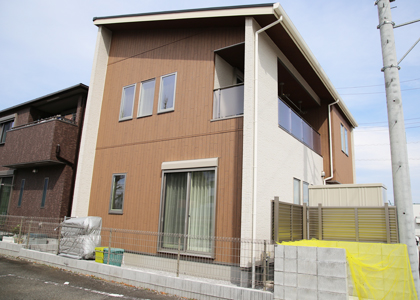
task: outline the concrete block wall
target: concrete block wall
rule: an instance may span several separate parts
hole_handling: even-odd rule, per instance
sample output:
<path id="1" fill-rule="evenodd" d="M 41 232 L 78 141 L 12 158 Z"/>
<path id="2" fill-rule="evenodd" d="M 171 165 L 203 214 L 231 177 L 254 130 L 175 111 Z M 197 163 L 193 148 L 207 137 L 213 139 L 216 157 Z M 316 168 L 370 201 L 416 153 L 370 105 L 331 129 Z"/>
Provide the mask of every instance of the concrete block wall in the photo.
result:
<path id="1" fill-rule="evenodd" d="M 172 276 L 153 273 L 135 269 L 130 269 L 116 266 L 97 263 L 93 261 L 79 260 L 62 257 L 54 254 L 25 249 L 21 245 L 9 243 L 0 242 L 0 254 L 19 257 L 67 270 L 87 275 L 92 275 L 106 280 L 110 280 L 135 286 L 141 288 L 147 288 L 169 294 L 187 298 L 207 300 L 220 299 L 273 300 L 273 293 L 259 290 L 243 288 L 233 285 L 227 285 L 211 283 L 204 280 L 183 278 Z"/>
<path id="2" fill-rule="evenodd" d="M 345 249 L 327 248 L 292 246 L 277 245 L 275 249 L 274 300 L 345 300 L 349 299 L 348 293 L 347 266 L 346 253 Z"/>

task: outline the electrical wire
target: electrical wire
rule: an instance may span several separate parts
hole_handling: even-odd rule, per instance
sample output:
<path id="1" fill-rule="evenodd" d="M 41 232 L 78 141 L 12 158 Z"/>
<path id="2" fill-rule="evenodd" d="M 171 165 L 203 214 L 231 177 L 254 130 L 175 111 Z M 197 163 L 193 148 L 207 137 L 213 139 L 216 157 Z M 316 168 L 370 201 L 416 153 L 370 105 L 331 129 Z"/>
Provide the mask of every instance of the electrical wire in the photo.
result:
<path id="1" fill-rule="evenodd" d="M 338 89 L 347 89 L 364 88 L 369 87 L 384 86 L 384 84 L 378 84 L 376 85 L 359 86 L 349 87 L 345 87 L 335 88 Z M 420 80 L 420 78 L 416 78 L 416 79 L 407 80 L 403 81 L 400 81 L 400 83 L 408 82 L 413 81 Z"/>
<path id="2" fill-rule="evenodd" d="M 376 94 L 384 94 L 387 92 L 373 92 L 369 93 L 361 93 L 345 94 L 341 94 L 340 92 L 340 95 L 361 95 Z M 420 89 L 420 88 L 412 88 L 410 89 L 402 89 L 401 92 L 404 91 L 416 90 Z"/>

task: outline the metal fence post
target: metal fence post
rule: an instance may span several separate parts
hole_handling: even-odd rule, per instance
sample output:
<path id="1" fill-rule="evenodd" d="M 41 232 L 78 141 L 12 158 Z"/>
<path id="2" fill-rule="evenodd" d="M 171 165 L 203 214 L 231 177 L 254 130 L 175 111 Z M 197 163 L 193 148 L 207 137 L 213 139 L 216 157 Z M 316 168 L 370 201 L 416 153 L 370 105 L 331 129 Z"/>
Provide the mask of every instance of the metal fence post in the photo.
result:
<path id="1" fill-rule="evenodd" d="M 29 221 L 29 226 L 27 235 L 26 244 L 26 249 L 29 249 L 29 242 L 31 229 L 32 217 Z"/>
<path id="2" fill-rule="evenodd" d="M 112 229 L 110 229 L 109 240 L 108 254 L 107 261 L 108 266 L 110 263 L 111 246 L 112 236 Z"/>
<path id="3" fill-rule="evenodd" d="M 358 209 L 356 206 L 355 211 L 355 232 L 356 242 L 359 242 L 359 226 L 358 213 Z"/>
<path id="4" fill-rule="evenodd" d="M 23 222 L 23 217 L 21 217 L 20 227 L 19 228 L 18 242 L 20 245 L 21 241 L 21 237 Z"/>
<path id="5" fill-rule="evenodd" d="M 275 196 L 277 197 L 274 197 L 274 242 L 279 242 L 279 236 L 278 238 L 279 230 L 279 197 Z"/>
<path id="6" fill-rule="evenodd" d="M 181 235 L 179 235 L 178 238 L 178 246 L 177 261 L 177 277 L 179 277 L 179 273 L 180 257 L 180 251 L 181 239 Z"/>
<path id="7" fill-rule="evenodd" d="M 303 239 L 308 239 L 307 228 L 307 207 L 306 203 L 303 203 L 302 215 L 303 219 Z"/>
<path id="8" fill-rule="evenodd" d="M 178 253 L 176 261 L 176 277 L 179 277 L 179 260 L 181 257 L 181 235 L 179 235 L 178 238 Z"/>
<path id="9" fill-rule="evenodd" d="M 385 217 L 386 227 L 387 243 L 389 243 L 391 242 L 390 231 L 389 213 L 389 211 L 388 202 L 384 204 Z"/>
<path id="10" fill-rule="evenodd" d="M 62 227 L 61 224 L 62 219 L 60 219 L 60 223 L 58 228 L 59 228 L 58 232 L 57 247 L 57 256 L 60 252 L 60 248 L 61 238 Z"/>
<path id="11" fill-rule="evenodd" d="M 322 230 L 322 205 L 320 202 L 318 205 L 318 239 L 321 240 L 323 239 Z"/>
<path id="12" fill-rule="evenodd" d="M 267 245 L 266 240 L 264 240 L 264 244 L 263 261 L 263 290 L 266 291 L 266 281 L 267 269 L 266 271 L 267 265 L 267 255 L 266 251 Z"/>
<path id="13" fill-rule="evenodd" d="M 291 216 L 290 221 L 291 225 L 290 223 L 291 233 L 290 231 L 291 235 L 291 241 L 295 240 L 294 239 L 294 227 L 293 210 L 294 206 L 292 204 L 290 207 L 290 214 Z"/>

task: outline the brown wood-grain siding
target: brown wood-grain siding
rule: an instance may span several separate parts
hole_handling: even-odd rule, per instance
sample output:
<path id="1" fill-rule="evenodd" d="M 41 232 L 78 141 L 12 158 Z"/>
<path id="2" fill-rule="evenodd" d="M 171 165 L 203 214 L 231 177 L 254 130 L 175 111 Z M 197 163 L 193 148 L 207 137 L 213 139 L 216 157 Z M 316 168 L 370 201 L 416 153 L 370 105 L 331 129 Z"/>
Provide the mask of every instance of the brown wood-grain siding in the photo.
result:
<path id="1" fill-rule="evenodd" d="M 166 161 L 188 160 L 219 157 L 219 164 L 217 171 L 216 224 L 215 233 L 216 237 L 240 237 L 242 174 L 242 157 L 243 117 L 211 122 L 213 109 L 214 64 L 214 50 L 244 41 L 244 26 L 231 28 L 203 28 L 113 32 L 100 121 L 89 208 L 89 215 L 102 217 L 104 227 L 158 232 L 162 177 L 161 164 Z M 160 80 L 160 76 L 177 72 L 174 112 L 157 114 Z M 112 173 L 127 173 L 123 214 L 118 215 L 109 214 Z M 140 82 L 156 77 L 153 116 L 137 118 Z M 123 86 L 137 83 L 133 115 L 133 119 L 119 122 L 119 113 Z M 231 261 L 232 250 L 216 250 L 216 261 Z M 155 245 L 148 252 L 156 252 Z"/>
<path id="2" fill-rule="evenodd" d="M 352 146 L 351 142 L 352 127 L 347 120 L 343 115 L 339 109 L 335 106 L 336 105 L 332 106 L 331 119 L 331 123 L 333 139 L 333 158 L 334 176 L 333 180 L 335 180 L 343 184 L 347 184 L 354 183 L 353 171 Z M 347 130 L 348 154 L 345 154 L 341 149 L 341 125 L 342 123 Z"/>

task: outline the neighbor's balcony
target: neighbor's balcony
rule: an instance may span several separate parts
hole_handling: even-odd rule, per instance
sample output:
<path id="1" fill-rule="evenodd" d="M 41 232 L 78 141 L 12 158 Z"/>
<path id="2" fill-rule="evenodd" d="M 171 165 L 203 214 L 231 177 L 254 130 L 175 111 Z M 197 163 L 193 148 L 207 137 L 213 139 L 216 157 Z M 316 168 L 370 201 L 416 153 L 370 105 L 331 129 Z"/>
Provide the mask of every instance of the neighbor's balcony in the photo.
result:
<path id="1" fill-rule="evenodd" d="M 297 114 L 290 108 L 279 98 L 278 101 L 278 122 L 279 126 L 317 153 L 321 156 L 321 141 L 320 134 L 317 132 Z"/>
<path id="2" fill-rule="evenodd" d="M 78 134 L 78 127 L 73 121 L 65 119 L 61 117 L 52 117 L 50 118 L 19 126 L 14 128 L 7 132 L 6 140 L 3 146 L 2 156 L 0 159 L 0 165 L 7 167 L 14 168 L 31 167 L 37 165 L 42 165 L 63 163 L 63 159 L 68 162 L 74 163 Z M 59 156 L 61 160 L 57 158 L 57 145 L 59 145 Z"/>
<path id="3" fill-rule="evenodd" d="M 213 119 L 220 119 L 239 116 L 242 116 L 244 112 L 244 84 L 233 85 L 235 86 L 226 87 L 214 90 Z"/>

